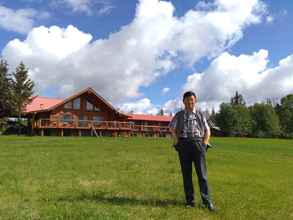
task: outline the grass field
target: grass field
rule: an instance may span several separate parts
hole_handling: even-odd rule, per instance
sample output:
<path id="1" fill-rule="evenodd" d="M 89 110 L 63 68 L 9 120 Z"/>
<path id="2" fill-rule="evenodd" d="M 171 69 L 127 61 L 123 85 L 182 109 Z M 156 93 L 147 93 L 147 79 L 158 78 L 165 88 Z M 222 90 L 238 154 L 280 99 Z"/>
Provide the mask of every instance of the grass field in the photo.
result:
<path id="1" fill-rule="evenodd" d="M 210 142 L 218 148 L 209 150 L 207 154 L 209 183 L 214 202 L 219 211 L 216 215 L 200 208 L 188 209 L 184 207 L 184 198 L 181 173 L 177 154 L 170 146 L 172 140 L 161 138 L 121 138 L 63 137 L 32 137 L 0 136 L 0 219 L 79 219 L 177 219 L 270 219 L 293 219 L 293 140 L 263 139 L 221 138 L 212 138 Z M 194 170 L 194 183 L 196 195 L 196 201 L 200 202 L 196 176 Z"/>

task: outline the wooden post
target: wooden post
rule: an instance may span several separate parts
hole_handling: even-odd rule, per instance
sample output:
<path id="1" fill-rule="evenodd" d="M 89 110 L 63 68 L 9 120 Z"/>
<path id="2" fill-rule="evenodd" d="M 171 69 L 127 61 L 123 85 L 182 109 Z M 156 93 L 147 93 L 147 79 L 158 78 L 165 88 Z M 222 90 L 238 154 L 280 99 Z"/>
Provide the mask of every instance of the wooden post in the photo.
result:
<path id="1" fill-rule="evenodd" d="M 35 114 L 34 112 L 32 116 L 32 120 L 31 124 L 32 128 L 31 133 L 32 131 L 31 135 L 34 135 L 35 134 L 34 130 L 35 126 Z"/>
<path id="2" fill-rule="evenodd" d="M 97 138 L 98 136 L 98 135 L 95 128 L 93 123 L 92 122 L 91 127 L 92 131 L 96 136 Z"/>
<path id="3" fill-rule="evenodd" d="M 41 132 L 41 136 L 44 136 L 44 129 L 42 127 Z"/>
<path id="4" fill-rule="evenodd" d="M 80 128 L 78 131 L 78 135 L 81 136 L 82 136 Z"/>
<path id="5" fill-rule="evenodd" d="M 63 128 L 61 128 L 61 135 L 63 138 L 64 135 Z"/>

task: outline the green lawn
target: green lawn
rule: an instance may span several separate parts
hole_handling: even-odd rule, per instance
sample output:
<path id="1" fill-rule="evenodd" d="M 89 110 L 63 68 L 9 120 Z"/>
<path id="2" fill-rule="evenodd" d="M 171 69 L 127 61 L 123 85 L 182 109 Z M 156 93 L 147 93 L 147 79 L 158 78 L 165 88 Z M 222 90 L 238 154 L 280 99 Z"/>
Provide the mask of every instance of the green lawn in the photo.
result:
<path id="1" fill-rule="evenodd" d="M 172 140 L 165 138 L 125 138 L 61 137 L 32 137 L 0 136 L 0 219 L 77 219 L 132 219 L 136 220 L 147 219 L 245 219 L 281 219 L 293 219 L 293 140 L 228 138 L 212 138 L 211 142 L 218 148 L 209 150 L 207 154 L 209 183 L 214 203 L 219 210 L 218 214 L 211 214 L 207 211 L 198 208 L 190 209 L 184 208 L 184 198 L 181 173 L 177 154 L 170 146 Z M 194 184 L 198 203 L 199 195 L 196 177 L 194 170 Z"/>

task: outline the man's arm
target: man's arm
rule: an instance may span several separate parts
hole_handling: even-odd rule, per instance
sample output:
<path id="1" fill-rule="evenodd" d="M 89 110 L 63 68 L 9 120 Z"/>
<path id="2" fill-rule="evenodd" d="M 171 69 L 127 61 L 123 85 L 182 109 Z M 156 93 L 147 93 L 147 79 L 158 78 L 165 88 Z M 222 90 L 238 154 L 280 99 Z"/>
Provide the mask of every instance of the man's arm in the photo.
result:
<path id="1" fill-rule="evenodd" d="M 176 116 L 178 115 L 175 115 L 172 119 L 168 126 L 170 129 L 173 142 L 173 145 L 177 143 L 178 139 L 177 137 L 176 126 L 177 122 L 177 118 Z"/>
<path id="2" fill-rule="evenodd" d="M 209 128 L 208 130 L 206 130 L 204 137 L 204 143 L 207 145 L 209 142 L 209 140 L 211 133 Z"/>
<path id="3" fill-rule="evenodd" d="M 176 133 L 176 129 L 172 128 L 170 128 L 173 142 L 173 145 L 177 143 L 178 140 L 177 137 Z"/>
<path id="4" fill-rule="evenodd" d="M 204 128 L 205 126 L 204 140 L 203 139 L 204 144 L 208 145 L 207 144 L 209 143 L 209 139 L 211 134 L 210 128 L 207 122 L 206 117 L 204 117 Z"/>

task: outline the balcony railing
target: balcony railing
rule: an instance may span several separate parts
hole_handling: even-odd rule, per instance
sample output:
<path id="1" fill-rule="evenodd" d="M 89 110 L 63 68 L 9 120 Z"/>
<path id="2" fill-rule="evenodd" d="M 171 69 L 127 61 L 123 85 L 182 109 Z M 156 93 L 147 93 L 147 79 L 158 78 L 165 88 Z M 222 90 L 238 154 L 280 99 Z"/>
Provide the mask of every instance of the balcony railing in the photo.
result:
<path id="1" fill-rule="evenodd" d="M 97 130 L 121 130 L 135 132 L 149 132 L 168 133 L 170 132 L 168 126 L 149 125 L 136 125 L 132 122 L 112 121 L 104 121 L 82 120 L 56 120 L 44 119 L 40 119 L 36 121 L 35 122 L 33 126 L 35 128 L 61 128 L 82 129 L 91 129 L 93 128 Z"/>

